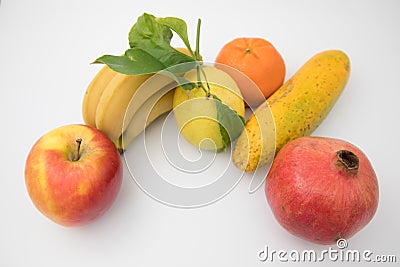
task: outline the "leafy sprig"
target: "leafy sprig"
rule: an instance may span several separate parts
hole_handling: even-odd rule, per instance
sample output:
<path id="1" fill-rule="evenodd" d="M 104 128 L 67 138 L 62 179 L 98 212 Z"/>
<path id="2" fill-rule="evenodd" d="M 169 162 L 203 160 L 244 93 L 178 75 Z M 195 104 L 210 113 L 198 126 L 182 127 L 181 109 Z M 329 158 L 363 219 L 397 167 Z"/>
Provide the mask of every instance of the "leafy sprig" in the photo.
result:
<path id="1" fill-rule="evenodd" d="M 128 37 L 130 48 L 126 50 L 124 54 L 119 56 L 111 55 L 104 55 L 96 59 L 93 63 L 99 63 L 108 65 L 114 71 L 128 75 L 135 75 L 156 73 L 161 71 L 168 70 L 176 81 L 186 90 L 190 90 L 196 87 L 201 88 L 205 92 L 206 98 L 214 100 L 216 104 L 218 120 L 225 147 L 232 141 L 237 138 L 242 131 L 244 126 L 244 119 L 228 106 L 223 103 L 217 96 L 212 94 L 203 67 L 203 63 L 200 56 L 200 34 L 201 20 L 198 18 L 196 37 L 196 47 L 194 51 L 191 48 L 187 32 L 187 25 L 185 21 L 179 18 L 172 17 L 158 18 L 150 14 L 144 13 L 131 28 Z M 189 56 L 175 49 L 170 43 L 173 36 L 173 31 L 177 34 L 183 42 L 190 54 Z M 197 69 L 197 83 L 193 83 L 186 80 L 180 75 L 192 69 Z M 201 81 L 201 74 L 205 78 L 205 84 Z"/>

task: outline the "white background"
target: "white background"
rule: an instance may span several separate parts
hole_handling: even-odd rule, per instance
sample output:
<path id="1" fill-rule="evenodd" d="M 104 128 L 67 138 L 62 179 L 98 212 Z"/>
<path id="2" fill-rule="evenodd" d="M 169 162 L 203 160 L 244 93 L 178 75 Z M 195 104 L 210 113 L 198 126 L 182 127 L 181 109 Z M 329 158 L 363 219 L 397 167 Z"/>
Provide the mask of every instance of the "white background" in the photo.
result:
<path id="1" fill-rule="evenodd" d="M 86 87 L 101 66 L 89 64 L 101 54 L 120 54 L 128 47 L 127 34 L 132 25 L 144 11 L 160 17 L 171 16 L 181 17 L 187 21 L 190 37 L 193 44 L 197 18 L 202 18 L 201 41 L 201 53 L 206 61 L 213 61 L 223 45 L 236 37 L 262 37 L 272 42 L 284 57 L 287 68 L 286 80 L 308 59 L 317 52 L 328 49 L 341 49 L 350 56 L 352 70 L 349 83 L 331 113 L 314 134 L 348 140 L 360 147 L 369 157 L 377 173 L 380 186 L 380 199 L 378 211 L 371 223 L 349 241 L 349 249 L 370 250 L 377 254 L 396 254 L 399 261 L 398 241 L 400 237 L 398 153 L 400 149 L 398 139 L 400 51 L 399 26 L 400 1 L 311 0 L 307 1 L 196 1 L 106 1 L 2 0 L 0 7 L 0 55 L 1 173 L 0 180 L 0 266 L 235 266 L 269 266 L 280 262 L 260 262 L 256 254 L 267 245 L 271 249 L 297 250 L 312 249 L 319 251 L 329 247 L 311 244 L 289 234 L 277 224 L 267 204 L 263 189 L 250 196 L 247 191 L 249 181 L 245 179 L 226 197 L 212 205 L 196 209 L 180 209 L 163 205 L 143 193 L 126 172 L 120 194 L 111 209 L 99 220 L 83 228 L 63 228 L 48 220 L 35 209 L 26 192 L 24 181 L 24 164 L 31 146 L 41 135 L 54 128 L 71 123 L 82 123 L 81 104 Z M 158 121 L 150 131 L 162 126 Z"/>

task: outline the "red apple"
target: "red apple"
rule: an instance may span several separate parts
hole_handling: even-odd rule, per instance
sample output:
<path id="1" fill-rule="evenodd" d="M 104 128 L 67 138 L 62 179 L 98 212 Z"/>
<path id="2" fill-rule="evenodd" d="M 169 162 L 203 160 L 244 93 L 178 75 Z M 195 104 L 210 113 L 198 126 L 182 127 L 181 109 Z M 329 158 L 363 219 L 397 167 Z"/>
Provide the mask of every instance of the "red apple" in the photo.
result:
<path id="1" fill-rule="evenodd" d="M 93 127 L 78 124 L 64 126 L 51 131 L 40 138 L 33 146 L 27 158 L 25 169 L 25 179 L 27 190 L 32 201 L 39 211 L 58 224 L 65 226 L 80 226 L 90 223 L 107 211 L 115 199 L 120 189 L 122 178 L 122 163 L 118 152 L 115 146 L 107 136 Z"/>
<path id="2" fill-rule="evenodd" d="M 348 239 L 359 231 L 371 221 L 377 209 L 379 194 L 377 177 L 370 162 L 362 151 L 350 143 L 337 139 L 318 137 L 303 137 L 290 142 L 280 150 L 275 159 L 267 176 L 265 191 L 268 202 L 277 221 L 287 230 L 294 235 L 306 240 L 320 244 L 331 244 L 340 238 Z"/>

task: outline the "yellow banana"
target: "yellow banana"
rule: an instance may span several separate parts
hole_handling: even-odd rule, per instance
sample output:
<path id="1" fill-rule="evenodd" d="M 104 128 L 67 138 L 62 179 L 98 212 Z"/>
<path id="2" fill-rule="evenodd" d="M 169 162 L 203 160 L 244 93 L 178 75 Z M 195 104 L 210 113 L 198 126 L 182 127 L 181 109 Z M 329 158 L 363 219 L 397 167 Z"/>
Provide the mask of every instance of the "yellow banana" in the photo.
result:
<path id="1" fill-rule="evenodd" d="M 176 83 L 173 78 L 166 73 L 162 72 L 154 75 L 143 83 L 133 96 L 126 110 L 123 126 L 123 134 L 117 142 L 115 142 L 120 151 L 124 151 L 130 142 L 147 127 L 146 121 L 150 121 L 148 117 L 152 112 L 152 109 L 155 108 L 152 117 L 156 118 L 170 109 L 171 101 L 168 94 L 164 96 L 167 92 L 172 90 L 176 87 Z M 160 113 L 161 111 L 165 112 Z"/>
<path id="2" fill-rule="evenodd" d="M 127 106 L 124 119 L 124 123 L 123 132 L 131 121 L 133 117 L 138 111 L 143 104 L 149 99 L 153 97 L 153 105 L 155 104 L 154 98 L 158 99 L 168 91 L 174 88 L 176 83 L 171 77 L 162 73 L 158 73 L 153 76 L 149 79 L 145 81 L 135 93 L 130 100 L 129 106 Z M 159 96 L 152 97 L 156 94 Z"/>
<path id="3" fill-rule="evenodd" d="M 129 144 L 148 126 L 155 120 L 159 117 L 173 108 L 173 96 L 174 90 L 165 87 L 154 94 L 148 99 L 144 102 L 132 117 L 121 137 L 117 145 L 118 150 L 121 152 L 125 151 Z"/>
<path id="4" fill-rule="evenodd" d="M 102 131 L 112 140 L 117 140 L 123 131 L 123 123 L 126 110 L 132 97 L 143 82 L 152 75 L 136 75 L 134 76 L 117 73 L 104 90 L 99 101 L 96 111 L 95 121 L 96 123 L 96 128 Z"/>
<path id="5" fill-rule="evenodd" d="M 155 75 L 150 74 L 142 75 L 126 75 L 112 71 L 109 67 L 104 66 L 98 73 L 89 85 L 84 98 L 82 110 L 83 116 L 85 123 L 94 127 L 104 132 L 117 146 L 120 151 L 123 151 L 134 138 L 139 134 L 154 120 L 166 112 L 172 109 L 172 92 L 174 80 L 168 75 L 159 74 Z M 189 50 L 178 48 L 178 50 L 189 55 Z M 148 79 L 153 76 L 157 78 L 152 79 Z"/>
<path id="6" fill-rule="evenodd" d="M 96 125 L 95 119 L 96 111 L 99 101 L 104 90 L 109 83 L 115 76 L 117 73 L 109 68 L 108 66 L 104 66 L 96 75 L 91 82 L 87 88 L 83 101 L 82 106 L 82 113 L 84 122 L 88 125 L 95 127 Z"/>

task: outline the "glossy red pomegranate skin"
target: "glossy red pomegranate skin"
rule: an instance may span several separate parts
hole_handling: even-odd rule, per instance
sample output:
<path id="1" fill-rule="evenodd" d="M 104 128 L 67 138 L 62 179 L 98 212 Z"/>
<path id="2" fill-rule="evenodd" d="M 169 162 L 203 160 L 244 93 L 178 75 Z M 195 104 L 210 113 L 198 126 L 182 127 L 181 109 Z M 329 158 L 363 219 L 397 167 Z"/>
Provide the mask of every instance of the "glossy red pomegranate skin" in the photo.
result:
<path id="1" fill-rule="evenodd" d="M 267 176 L 265 190 L 266 196 L 273 213 L 277 220 L 287 231 L 300 238 L 319 244 L 333 244 L 339 238 L 350 238 L 370 222 L 378 207 L 379 194 L 378 181 L 374 169 L 365 154 L 357 147 L 345 141 L 331 138 L 317 137 L 301 137 L 289 143 L 280 150 L 275 159 Z"/>

